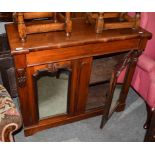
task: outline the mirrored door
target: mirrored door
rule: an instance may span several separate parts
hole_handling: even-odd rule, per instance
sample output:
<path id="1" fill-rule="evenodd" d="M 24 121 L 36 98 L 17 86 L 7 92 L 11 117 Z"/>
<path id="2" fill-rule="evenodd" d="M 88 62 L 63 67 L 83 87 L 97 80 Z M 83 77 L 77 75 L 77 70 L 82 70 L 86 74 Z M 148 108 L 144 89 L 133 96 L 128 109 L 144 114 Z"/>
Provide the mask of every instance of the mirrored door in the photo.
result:
<path id="1" fill-rule="evenodd" d="M 38 109 L 39 120 L 49 117 L 58 116 L 66 114 L 70 113 L 69 112 L 69 100 L 70 96 L 71 78 L 71 70 L 67 68 L 58 68 L 57 70 L 51 71 L 47 69 L 37 71 L 37 72 L 33 77 L 35 85 L 36 102 Z"/>

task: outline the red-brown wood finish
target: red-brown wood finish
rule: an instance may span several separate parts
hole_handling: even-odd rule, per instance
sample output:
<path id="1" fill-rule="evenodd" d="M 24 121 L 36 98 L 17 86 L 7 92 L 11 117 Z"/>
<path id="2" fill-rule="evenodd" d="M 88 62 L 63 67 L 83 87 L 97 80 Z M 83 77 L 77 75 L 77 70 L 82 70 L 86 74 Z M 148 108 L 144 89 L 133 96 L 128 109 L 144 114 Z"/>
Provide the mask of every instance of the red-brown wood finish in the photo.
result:
<path id="1" fill-rule="evenodd" d="M 111 54 L 113 53 L 124 52 L 132 50 L 136 51 L 140 51 L 144 50 L 147 40 L 151 38 L 151 34 L 143 29 L 141 28 L 137 29 L 133 29 L 129 28 L 123 29 L 109 30 L 103 31 L 103 33 L 99 35 L 94 32 L 94 27 L 90 25 L 85 23 L 84 19 L 73 19 L 73 24 L 72 35 L 69 37 L 65 37 L 64 32 L 51 32 L 39 34 L 31 34 L 27 36 L 27 41 L 22 44 L 19 38 L 17 29 L 12 23 L 7 25 L 6 29 L 11 50 L 11 55 L 12 53 L 14 59 L 17 77 L 18 89 L 20 102 L 21 112 L 23 117 L 24 125 L 24 131 L 26 136 L 31 135 L 41 130 L 56 126 L 91 117 L 103 114 L 104 108 L 98 108 L 87 111 L 85 111 L 86 102 L 87 100 L 89 83 L 92 66 L 92 61 L 94 56 L 99 56 Z M 35 98 L 35 94 L 34 83 L 32 79 L 32 75 L 36 74 L 37 70 L 42 69 L 46 69 L 50 66 L 51 67 L 64 67 L 68 66 L 68 62 L 70 62 L 71 76 L 71 80 L 69 100 L 69 113 L 60 116 L 50 117 L 45 119 L 39 120 L 38 116 L 36 99 Z M 125 105 L 125 101 L 136 64 L 139 54 L 133 55 L 131 63 L 128 67 L 128 71 L 125 79 L 125 83 L 120 98 L 120 105 L 118 109 L 123 110 Z"/>

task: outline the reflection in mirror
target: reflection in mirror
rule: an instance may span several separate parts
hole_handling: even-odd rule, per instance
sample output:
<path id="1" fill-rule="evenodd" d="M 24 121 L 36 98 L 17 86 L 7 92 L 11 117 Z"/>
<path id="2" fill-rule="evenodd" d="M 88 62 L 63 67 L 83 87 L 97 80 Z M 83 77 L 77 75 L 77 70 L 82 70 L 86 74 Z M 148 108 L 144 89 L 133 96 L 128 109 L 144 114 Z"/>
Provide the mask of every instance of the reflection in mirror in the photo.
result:
<path id="1" fill-rule="evenodd" d="M 69 76 L 70 75 L 69 71 L 59 72 L 59 70 L 57 74 L 56 72 L 56 76 L 44 76 L 37 80 L 38 96 L 38 102 L 39 116 L 41 120 L 42 118 L 57 115 L 64 114 L 68 112 L 68 94 Z"/>

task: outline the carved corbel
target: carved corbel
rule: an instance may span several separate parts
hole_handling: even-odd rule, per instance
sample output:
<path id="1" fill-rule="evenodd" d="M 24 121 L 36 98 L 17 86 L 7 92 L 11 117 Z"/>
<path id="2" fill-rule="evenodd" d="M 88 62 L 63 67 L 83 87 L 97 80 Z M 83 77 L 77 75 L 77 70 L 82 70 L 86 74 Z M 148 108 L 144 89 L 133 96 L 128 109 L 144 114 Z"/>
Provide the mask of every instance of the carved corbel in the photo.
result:
<path id="1" fill-rule="evenodd" d="M 17 76 L 17 82 L 19 87 L 24 87 L 26 84 L 26 69 L 25 68 L 21 68 L 16 70 Z"/>

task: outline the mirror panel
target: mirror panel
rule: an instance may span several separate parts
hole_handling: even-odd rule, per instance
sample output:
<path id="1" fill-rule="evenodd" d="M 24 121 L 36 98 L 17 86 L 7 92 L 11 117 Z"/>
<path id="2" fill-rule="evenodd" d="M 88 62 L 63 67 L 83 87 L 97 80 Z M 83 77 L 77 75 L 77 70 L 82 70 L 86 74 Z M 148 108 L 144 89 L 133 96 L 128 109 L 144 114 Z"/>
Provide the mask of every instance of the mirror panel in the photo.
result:
<path id="1" fill-rule="evenodd" d="M 68 113 L 68 95 L 70 76 L 70 72 L 65 70 L 66 71 L 58 71 L 57 73 L 50 75 L 43 76 L 37 80 L 37 94 L 39 117 L 41 119 L 46 117 L 59 115 Z"/>

